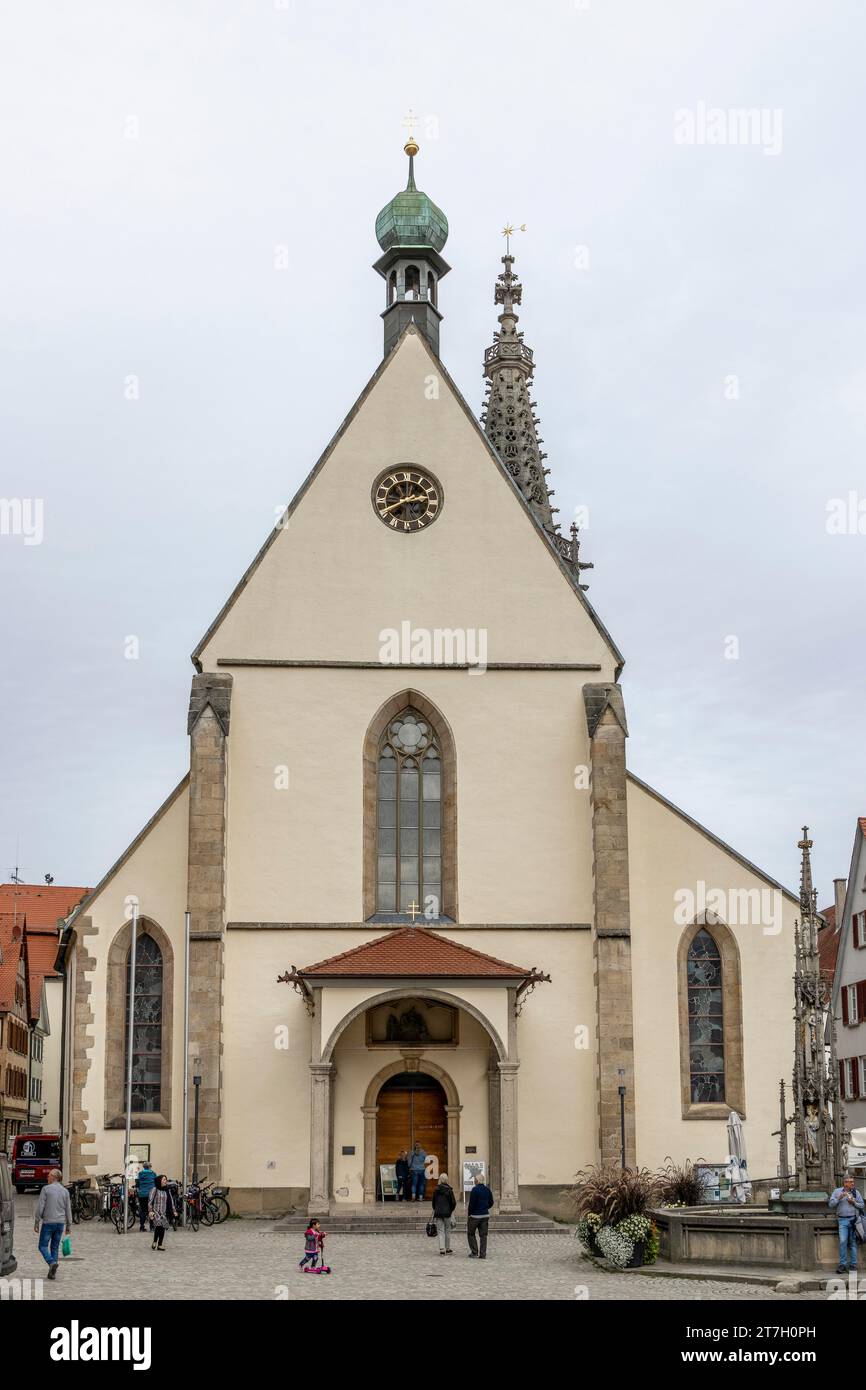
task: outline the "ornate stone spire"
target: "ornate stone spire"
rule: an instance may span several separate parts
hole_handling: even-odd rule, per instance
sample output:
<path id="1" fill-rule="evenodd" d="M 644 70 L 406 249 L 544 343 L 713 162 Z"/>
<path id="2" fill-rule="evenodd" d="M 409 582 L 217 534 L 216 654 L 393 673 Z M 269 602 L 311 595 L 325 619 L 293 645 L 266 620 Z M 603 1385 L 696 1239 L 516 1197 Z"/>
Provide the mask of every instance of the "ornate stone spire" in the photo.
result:
<path id="1" fill-rule="evenodd" d="M 513 272 L 514 258 L 510 251 L 510 237 L 514 229 L 508 225 L 504 230 L 507 240 L 506 254 L 501 258 L 505 270 L 498 276 L 495 288 L 495 303 L 503 307 L 498 319 L 501 328 L 494 335 L 493 345 L 485 350 L 483 370 L 487 383 L 481 421 L 488 438 L 513 478 L 561 559 L 570 565 L 577 577 L 592 565 L 579 560 L 578 528 L 572 524 L 570 540 L 561 535 L 556 517 L 559 509 L 550 504 L 554 494 L 545 481 L 550 470 L 544 467 L 543 440 L 538 433 L 539 420 L 535 412 L 536 403 L 530 395 L 534 370 L 533 352 L 524 342 L 524 334 L 517 329 L 518 317 L 514 306 L 522 303 L 522 285 Z"/>
<path id="2" fill-rule="evenodd" d="M 793 1082 L 795 1162 L 798 1192 L 830 1192 L 836 1184 L 841 1165 L 842 1116 L 838 1069 L 835 1057 L 835 1029 L 830 1010 L 830 984 L 821 971 L 819 958 L 817 892 L 813 885 L 810 854 L 812 842 L 804 825 L 801 841 L 800 920 L 796 925 L 795 1008 L 795 1048 Z M 829 1033 L 829 1058 L 826 1043 L 825 1033 Z"/>

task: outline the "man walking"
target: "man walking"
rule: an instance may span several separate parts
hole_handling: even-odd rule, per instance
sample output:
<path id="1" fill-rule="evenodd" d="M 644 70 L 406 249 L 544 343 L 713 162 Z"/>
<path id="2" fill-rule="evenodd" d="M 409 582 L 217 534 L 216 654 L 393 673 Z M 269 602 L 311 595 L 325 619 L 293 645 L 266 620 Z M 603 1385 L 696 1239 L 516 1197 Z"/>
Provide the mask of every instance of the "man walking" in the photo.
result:
<path id="1" fill-rule="evenodd" d="M 858 1244 L 855 1226 L 858 1219 L 862 1220 L 864 1215 L 864 1198 L 855 1187 L 854 1178 L 848 1174 L 843 1180 L 843 1186 L 834 1190 L 829 1202 L 830 1209 L 834 1209 L 838 1220 L 839 1240 L 839 1263 L 837 1274 L 844 1275 L 849 1269 L 856 1272 L 858 1265 Z"/>
<path id="2" fill-rule="evenodd" d="M 398 1202 L 410 1199 L 409 1181 L 410 1175 L 408 1152 L 404 1150 L 400 1153 L 395 1167 L 397 1192 L 396 1197 Z"/>
<path id="3" fill-rule="evenodd" d="M 473 1180 L 473 1186 L 470 1192 L 467 1211 L 467 1236 L 470 1249 L 470 1258 L 486 1259 L 489 1221 L 490 1212 L 495 1201 L 491 1189 L 487 1186 L 481 1173 L 475 1172 Z M 478 1248 L 478 1237 L 480 1237 L 480 1255 Z"/>
<path id="4" fill-rule="evenodd" d="M 149 1161 L 145 1160 L 137 1177 L 136 1190 L 140 1223 L 140 1232 L 145 1231 L 148 1220 L 148 1212 L 150 1195 L 156 1183 L 156 1175 Z"/>
<path id="5" fill-rule="evenodd" d="M 49 1280 L 55 1279 L 58 1267 L 58 1257 L 61 1239 L 64 1233 L 70 1234 L 72 1219 L 69 1191 L 61 1184 L 62 1172 L 58 1169 L 52 1169 L 49 1174 L 48 1181 L 41 1191 L 36 1205 L 34 1228 L 39 1237 L 38 1248 L 49 1267 L 47 1276 Z"/>
<path id="6" fill-rule="evenodd" d="M 418 1143 L 415 1143 L 410 1159 L 409 1164 L 411 1183 L 411 1199 L 416 1201 L 424 1199 L 426 1189 L 426 1154 Z"/>

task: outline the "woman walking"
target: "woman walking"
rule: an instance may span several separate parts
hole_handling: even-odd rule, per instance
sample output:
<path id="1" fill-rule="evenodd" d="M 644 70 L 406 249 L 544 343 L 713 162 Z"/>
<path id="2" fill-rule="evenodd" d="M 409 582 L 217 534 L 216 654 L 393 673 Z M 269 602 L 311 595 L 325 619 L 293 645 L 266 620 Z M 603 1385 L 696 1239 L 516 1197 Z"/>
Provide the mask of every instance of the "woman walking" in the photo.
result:
<path id="1" fill-rule="evenodd" d="M 164 1173 L 157 1177 L 156 1183 L 151 1192 L 149 1200 L 148 1210 L 154 1233 L 152 1249 L 163 1250 L 163 1242 L 166 1229 L 170 1221 L 176 1214 L 173 1198 L 168 1185 L 168 1179 Z"/>
<path id="2" fill-rule="evenodd" d="M 439 1178 L 432 1200 L 433 1217 L 435 1222 L 439 1243 L 439 1252 L 440 1256 L 452 1254 L 451 1243 L 452 1214 L 456 1205 L 456 1199 L 449 1183 L 447 1174 L 442 1174 Z"/>

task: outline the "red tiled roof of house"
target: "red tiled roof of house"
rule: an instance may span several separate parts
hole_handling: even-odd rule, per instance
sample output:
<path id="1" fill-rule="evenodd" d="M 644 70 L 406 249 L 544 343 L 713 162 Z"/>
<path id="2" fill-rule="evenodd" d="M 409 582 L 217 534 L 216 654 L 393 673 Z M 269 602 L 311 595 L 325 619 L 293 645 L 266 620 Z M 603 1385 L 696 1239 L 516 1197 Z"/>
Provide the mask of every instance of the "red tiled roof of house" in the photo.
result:
<path id="1" fill-rule="evenodd" d="M 56 930 L 48 931 L 44 930 L 33 932 L 27 920 L 24 931 L 31 1019 L 35 1022 L 39 1016 L 44 978 L 48 977 L 59 978 L 58 973 L 54 968 L 59 939 Z"/>
<path id="2" fill-rule="evenodd" d="M 383 976 L 404 977 L 420 976 L 425 977 L 499 978 L 522 979 L 531 974 L 528 970 L 485 954 L 420 927 L 405 927 L 298 971 L 302 977 L 379 977 Z"/>
<path id="3" fill-rule="evenodd" d="M 17 909 L 19 917 L 25 914 L 31 930 L 42 928 L 55 928 L 58 919 L 68 916 L 74 908 L 90 890 L 86 888 L 56 885 L 15 883 L 0 883 L 0 912 L 13 912 Z"/>
<path id="4" fill-rule="evenodd" d="M 836 929 L 836 909 L 833 905 L 819 911 L 824 919 L 825 925 L 819 928 L 818 935 L 819 966 L 822 972 L 826 972 L 831 982 L 835 974 L 837 957 L 840 941 L 840 936 Z"/>
<path id="5" fill-rule="evenodd" d="M 21 921 L 16 921 L 13 913 L 0 911 L 0 1013 L 8 1012 L 14 1006 L 15 990 L 22 947 L 23 933 Z"/>

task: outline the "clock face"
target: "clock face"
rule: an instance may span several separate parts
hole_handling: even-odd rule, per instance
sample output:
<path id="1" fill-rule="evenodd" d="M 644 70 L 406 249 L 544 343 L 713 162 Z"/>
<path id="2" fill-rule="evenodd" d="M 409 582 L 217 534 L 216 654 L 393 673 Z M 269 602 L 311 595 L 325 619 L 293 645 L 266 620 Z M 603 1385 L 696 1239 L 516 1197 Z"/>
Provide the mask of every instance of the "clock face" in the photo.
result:
<path id="1" fill-rule="evenodd" d="M 443 495 L 441 485 L 430 475 L 407 464 L 387 471 L 379 476 L 373 486 L 372 497 L 374 508 L 383 523 L 396 532 L 403 533 L 417 532 L 431 525 L 442 509 Z"/>

